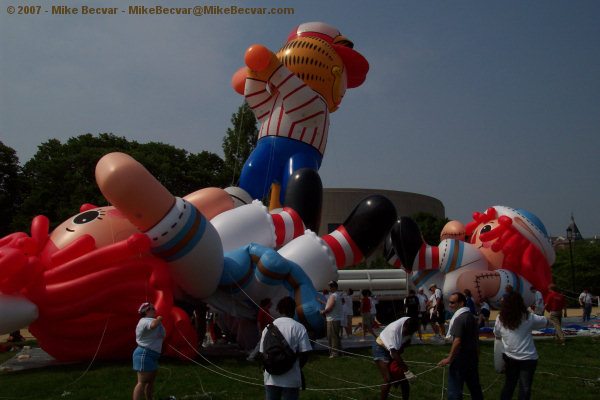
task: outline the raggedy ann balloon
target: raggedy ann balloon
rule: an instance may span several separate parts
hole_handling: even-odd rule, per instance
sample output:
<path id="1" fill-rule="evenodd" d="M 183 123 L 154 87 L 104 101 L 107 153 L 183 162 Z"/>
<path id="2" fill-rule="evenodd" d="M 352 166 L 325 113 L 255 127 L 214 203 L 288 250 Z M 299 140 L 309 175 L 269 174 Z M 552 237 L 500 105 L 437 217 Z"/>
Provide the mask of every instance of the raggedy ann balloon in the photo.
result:
<path id="1" fill-rule="evenodd" d="M 508 286 L 522 295 L 526 304 L 532 304 L 534 300 L 530 288 L 533 285 L 545 295 L 551 282 L 551 267 L 556 257 L 550 240 L 543 224 L 535 215 L 527 211 L 503 206 L 489 207 L 484 213 L 474 212 L 472 221 L 465 228 L 459 221 L 450 221 L 442 231 L 442 240 L 438 246 L 431 246 L 425 243 L 416 222 L 408 217 L 400 217 L 392 229 L 386 243 L 386 252 L 388 260 L 392 265 L 401 266 L 409 273 L 415 286 L 428 290 L 432 283 L 441 288 L 447 299 L 452 292 L 470 290 L 477 302 L 486 298 L 491 305 L 498 308 Z M 466 236 L 469 242 L 464 242 Z"/>

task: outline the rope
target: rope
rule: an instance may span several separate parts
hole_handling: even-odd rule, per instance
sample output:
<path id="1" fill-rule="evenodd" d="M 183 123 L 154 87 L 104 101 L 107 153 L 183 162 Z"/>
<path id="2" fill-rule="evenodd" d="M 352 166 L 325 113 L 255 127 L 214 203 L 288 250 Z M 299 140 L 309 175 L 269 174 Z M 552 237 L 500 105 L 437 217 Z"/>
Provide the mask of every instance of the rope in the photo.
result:
<path id="1" fill-rule="evenodd" d="M 237 374 L 227 370 L 213 363 L 205 357 L 196 349 L 194 347 L 187 339 L 183 333 L 178 329 L 178 331 L 190 348 L 194 349 L 195 353 L 200 356 L 200 357 L 211 365 L 221 370 L 234 375 L 244 378 L 255 380 L 259 380 L 258 378 L 250 377 L 243 375 Z"/>
<path id="2" fill-rule="evenodd" d="M 90 369 L 98 354 L 107 330 L 108 323 L 110 319 L 110 315 L 108 316 L 107 317 L 106 322 L 96 350 L 94 355 L 92 359 L 88 365 L 85 371 L 76 379 L 70 383 L 64 387 L 68 387 L 74 384 L 84 377 Z"/>
<path id="3" fill-rule="evenodd" d="M 249 384 L 250 385 L 263 387 L 265 385 L 261 384 L 263 383 L 259 384 L 253 382 L 249 382 L 244 380 L 235 378 L 210 369 L 210 368 L 203 365 L 193 359 L 182 353 L 177 349 L 173 346 L 169 344 L 168 346 L 181 356 L 195 364 L 205 369 L 214 374 L 219 375 L 228 379 L 229 379 L 243 383 Z"/>
<path id="4" fill-rule="evenodd" d="M 442 371 L 442 387 L 441 396 L 441 400 L 443 400 L 444 395 L 445 383 L 445 368 L 443 368 Z"/>
<path id="5" fill-rule="evenodd" d="M 245 380 L 234 378 L 211 369 L 197 362 L 193 359 L 185 355 L 173 346 L 169 344 L 170 347 L 178 354 L 191 361 L 195 364 L 200 366 L 215 374 L 240 382 L 258 386 L 263 386 L 263 384 L 259 384 Z M 361 385 L 360 384 L 351 387 L 331 388 L 308 388 L 305 390 L 314 391 L 326 391 L 349 390 L 371 389 L 382 386 L 381 384 L 373 385 Z M 250 377 L 234 373 L 218 366 L 211 362 L 203 356 L 196 350 L 194 351 L 198 354 L 211 365 L 231 375 L 235 375 L 245 379 L 258 380 L 257 378 Z M 415 377 L 426 374 L 435 369 L 439 368 L 436 364 L 435 366 L 415 375 Z M 391 385 L 409 379 L 405 377 L 405 378 L 388 383 Z M 359 354 L 347 352 L 349 354 L 356 356 L 366 357 Z M 189 341 L 182 335 L 189 346 L 193 347 Z M 343 379 L 325 375 L 329 377 L 344 381 Z M 311 367 L 307 369 L 314 370 Z M 432 365 L 434 364 L 428 363 Z"/>

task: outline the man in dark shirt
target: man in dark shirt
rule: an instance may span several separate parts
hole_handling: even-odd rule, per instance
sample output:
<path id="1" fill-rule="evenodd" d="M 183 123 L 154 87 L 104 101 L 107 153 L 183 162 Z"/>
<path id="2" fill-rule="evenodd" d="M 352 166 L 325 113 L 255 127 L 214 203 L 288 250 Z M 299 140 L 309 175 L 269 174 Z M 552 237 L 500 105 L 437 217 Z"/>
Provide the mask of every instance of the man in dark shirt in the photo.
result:
<path id="1" fill-rule="evenodd" d="M 408 296 L 404 300 L 404 311 L 406 316 L 413 318 L 417 321 L 420 321 L 419 314 L 419 299 L 416 295 L 415 291 L 411 289 Z M 420 340 L 422 340 L 422 335 L 420 326 L 420 322 L 418 325 L 418 335 Z"/>
<path id="2" fill-rule="evenodd" d="M 466 306 L 466 299 L 463 293 L 457 292 L 451 295 L 449 299 L 449 307 L 454 313 L 448 332 L 448 336 L 452 336 L 453 340 L 451 349 L 449 355 L 438 363 L 439 367 L 450 363 L 449 369 L 448 388 L 447 396 L 449 400 L 457 400 L 463 398 L 463 385 L 466 383 L 473 400 L 479 400 L 483 399 L 482 391 L 479 380 L 478 365 L 478 354 L 479 350 L 478 337 L 478 329 L 477 322 Z"/>

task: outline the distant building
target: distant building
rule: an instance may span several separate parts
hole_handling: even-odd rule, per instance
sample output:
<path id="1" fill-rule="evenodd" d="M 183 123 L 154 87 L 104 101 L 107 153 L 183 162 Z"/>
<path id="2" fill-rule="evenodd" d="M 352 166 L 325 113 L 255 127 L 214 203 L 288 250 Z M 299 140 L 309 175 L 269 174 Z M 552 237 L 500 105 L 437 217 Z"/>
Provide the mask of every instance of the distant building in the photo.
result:
<path id="1" fill-rule="evenodd" d="M 576 242 L 584 240 L 574 220 L 573 214 L 571 214 L 571 222 L 566 229 L 566 236 L 560 236 L 551 238 L 554 248 L 565 249 L 569 244 L 569 240 L 568 236 L 570 231 L 571 241 Z M 594 238 L 592 241 L 596 240 Z"/>

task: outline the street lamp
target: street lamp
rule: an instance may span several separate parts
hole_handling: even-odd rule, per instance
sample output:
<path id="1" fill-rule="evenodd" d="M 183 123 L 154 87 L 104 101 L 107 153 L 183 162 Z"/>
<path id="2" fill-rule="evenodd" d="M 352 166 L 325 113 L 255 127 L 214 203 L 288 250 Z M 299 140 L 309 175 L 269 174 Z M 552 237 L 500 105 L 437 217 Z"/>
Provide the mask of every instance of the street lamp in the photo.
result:
<path id="1" fill-rule="evenodd" d="M 567 238 L 569 242 L 570 257 L 570 261 L 572 276 L 572 291 L 575 292 L 575 278 L 573 262 L 572 239 L 573 241 L 573 228 L 570 224 L 569 226 L 566 230 Z"/>

